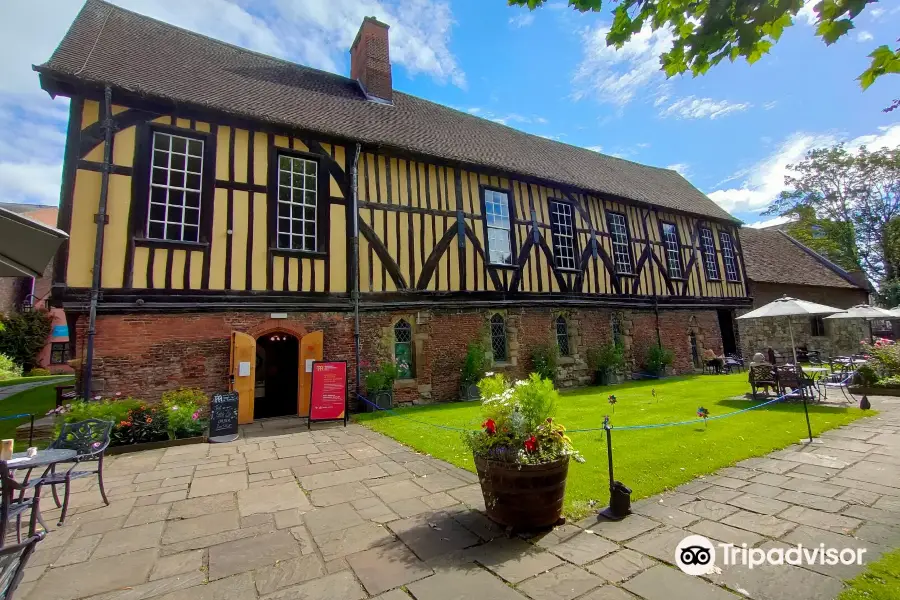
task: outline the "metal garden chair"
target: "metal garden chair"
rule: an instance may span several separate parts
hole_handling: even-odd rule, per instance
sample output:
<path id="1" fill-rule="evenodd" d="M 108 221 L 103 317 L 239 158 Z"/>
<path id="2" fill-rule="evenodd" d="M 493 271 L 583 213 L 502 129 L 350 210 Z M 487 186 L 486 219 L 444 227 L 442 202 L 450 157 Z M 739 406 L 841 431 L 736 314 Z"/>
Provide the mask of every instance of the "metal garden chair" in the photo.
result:
<path id="1" fill-rule="evenodd" d="M 9 546 L 0 549 L 0 600 L 12 600 L 15 592 L 23 576 L 24 570 L 35 548 L 36 544 L 44 538 L 45 534 L 41 533 L 31 537 L 24 542 Z"/>
<path id="2" fill-rule="evenodd" d="M 15 519 L 16 527 L 16 541 L 21 543 L 21 522 L 23 514 L 30 510 L 29 532 L 27 536 L 32 537 L 36 534 L 36 527 L 38 522 L 47 529 L 40 517 L 39 504 L 41 488 L 44 483 L 40 480 L 36 480 L 25 483 L 20 483 L 14 479 L 6 461 L 0 461 L 0 549 L 5 545 L 10 521 Z M 26 496 L 28 490 L 32 490 L 31 496 Z"/>
<path id="3" fill-rule="evenodd" d="M 80 422 L 64 424 L 59 436 L 48 448 L 55 449 L 65 449 L 74 450 L 78 453 L 72 466 L 64 472 L 56 473 L 56 465 L 51 465 L 40 479 L 44 485 L 50 485 L 55 503 L 62 508 L 59 523 L 60 527 L 64 523 L 69 504 L 71 480 L 97 475 L 101 495 L 105 504 L 110 505 L 103 484 L 103 463 L 105 451 L 109 445 L 113 422 L 96 419 L 88 419 Z M 64 498 L 62 504 L 60 504 L 56 486 L 64 484 Z M 94 461 L 98 464 L 95 469 L 76 470 L 78 467 Z"/>
<path id="4" fill-rule="evenodd" d="M 856 402 L 852 394 L 848 388 L 857 374 L 857 370 L 843 370 L 831 374 L 819 380 L 818 384 L 824 391 L 824 395 L 827 400 L 827 389 L 840 389 L 846 401 L 849 403 Z"/>

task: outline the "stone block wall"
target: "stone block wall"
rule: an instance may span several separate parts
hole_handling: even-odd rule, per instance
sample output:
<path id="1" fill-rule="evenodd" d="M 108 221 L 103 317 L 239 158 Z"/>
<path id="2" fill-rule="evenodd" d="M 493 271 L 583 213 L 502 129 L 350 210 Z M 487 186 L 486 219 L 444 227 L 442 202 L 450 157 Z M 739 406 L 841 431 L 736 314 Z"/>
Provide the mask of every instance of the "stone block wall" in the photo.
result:
<path id="1" fill-rule="evenodd" d="M 94 366 L 95 379 L 103 380 L 100 388 L 106 396 L 120 393 L 154 401 L 165 391 L 183 387 L 197 387 L 209 393 L 228 389 L 231 331 L 241 331 L 255 336 L 280 330 L 299 337 L 314 330 L 324 331 L 324 356 L 330 360 L 347 360 L 350 390 L 355 388 L 352 313 L 289 313 L 287 319 L 271 319 L 267 313 L 232 312 L 174 314 L 106 315 L 98 316 Z M 479 341 L 489 348 L 489 320 L 498 311 L 507 323 L 508 361 L 495 363 L 491 369 L 520 379 L 533 370 L 532 353 L 537 346 L 556 342 L 556 318 L 561 315 L 568 321 L 570 356 L 559 358 L 558 383 L 561 388 L 588 385 L 594 377 L 586 363 L 587 349 L 611 341 L 613 311 L 606 309 L 562 309 L 529 307 L 501 309 L 365 312 L 361 314 L 362 369 L 393 358 L 393 325 L 402 318 L 412 325 L 414 350 L 414 379 L 395 382 L 395 401 L 399 403 L 446 401 L 458 398 L 461 367 L 470 342 Z M 708 347 L 721 354 L 722 346 L 715 310 L 660 310 L 659 339 L 675 353 L 674 373 L 692 372 L 689 333 L 694 332 L 700 351 Z M 616 310 L 630 371 L 639 369 L 646 350 L 657 341 L 657 316 L 650 310 Z M 86 316 L 77 317 L 78 339 L 84 339 Z"/>

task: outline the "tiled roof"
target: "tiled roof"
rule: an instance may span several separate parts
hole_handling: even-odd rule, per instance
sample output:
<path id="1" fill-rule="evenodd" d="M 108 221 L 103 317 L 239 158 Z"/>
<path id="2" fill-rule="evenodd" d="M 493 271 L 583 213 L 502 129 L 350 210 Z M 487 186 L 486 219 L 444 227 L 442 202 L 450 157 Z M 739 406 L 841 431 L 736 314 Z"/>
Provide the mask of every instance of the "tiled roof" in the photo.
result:
<path id="1" fill-rule="evenodd" d="M 153 97 L 202 107 L 260 121 L 403 150 L 532 177 L 577 188 L 718 219 L 735 220 L 675 171 L 642 165 L 526 133 L 397 91 L 393 95 L 393 106 L 367 100 L 354 80 L 246 50 L 130 12 L 99 0 L 88 0 L 50 60 L 36 69 L 44 73 L 83 80 Z"/>
<path id="2" fill-rule="evenodd" d="M 742 247 L 747 275 L 750 280 L 755 282 L 835 287 L 844 288 L 859 288 L 859 286 L 838 273 L 822 258 L 817 256 L 781 231 L 749 228 L 745 227 L 740 230 L 739 236 Z"/>

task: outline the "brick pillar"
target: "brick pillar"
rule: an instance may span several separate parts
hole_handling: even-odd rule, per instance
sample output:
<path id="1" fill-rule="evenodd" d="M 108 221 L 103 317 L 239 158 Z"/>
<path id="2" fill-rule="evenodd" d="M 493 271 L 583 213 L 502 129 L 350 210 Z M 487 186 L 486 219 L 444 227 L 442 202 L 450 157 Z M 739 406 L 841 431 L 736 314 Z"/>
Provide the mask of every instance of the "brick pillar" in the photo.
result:
<path id="1" fill-rule="evenodd" d="M 351 58 L 351 68 L 350 77 L 360 82 L 367 94 L 388 102 L 392 102 L 392 76 L 389 52 L 389 26 L 372 17 L 366 17 L 363 22 L 350 50 Z"/>

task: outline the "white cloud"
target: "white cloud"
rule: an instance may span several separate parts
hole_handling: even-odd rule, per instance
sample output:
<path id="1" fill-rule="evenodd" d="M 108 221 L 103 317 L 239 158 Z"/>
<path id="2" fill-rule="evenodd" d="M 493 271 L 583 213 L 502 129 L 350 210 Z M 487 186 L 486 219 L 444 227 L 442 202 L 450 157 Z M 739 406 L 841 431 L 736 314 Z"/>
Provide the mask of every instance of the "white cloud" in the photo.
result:
<path id="1" fill-rule="evenodd" d="M 778 216 L 770 219 L 757 221 L 746 226 L 749 227 L 759 229 L 783 224 L 789 222 L 791 218 L 787 217 Z"/>
<path id="2" fill-rule="evenodd" d="M 603 146 L 599 145 L 595 145 L 591 146 L 587 146 L 584 148 L 595 152 L 602 153 L 603 151 Z"/>
<path id="3" fill-rule="evenodd" d="M 821 0 L 806 0 L 803 6 L 797 14 L 797 18 L 807 25 L 815 25 L 818 20 L 818 16 L 814 10 L 815 5 Z"/>
<path id="4" fill-rule="evenodd" d="M 511 17 L 508 22 L 514 28 L 520 28 L 529 26 L 533 23 L 535 18 L 533 13 L 529 11 L 515 16 Z"/>
<path id="5" fill-rule="evenodd" d="M 874 39 L 874 36 L 867 31 L 861 30 L 856 34 L 856 42 L 862 43 L 870 41 Z"/>
<path id="6" fill-rule="evenodd" d="M 763 104 L 763 109 L 766 110 L 770 110 L 774 109 L 777 105 L 779 101 L 771 101 Z"/>
<path id="7" fill-rule="evenodd" d="M 623 106 L 627 105 L 641 89 L 653 85 L 659 86 L 665 76 L 660 70 L 659 55 L 670 48 L 673 37 L 668 30 L 662 29 L 654 31 L 647 25 L 619 50 L 606 45 L 606 36 L 609 30 L 608 24 L 582 31 L 584 55 L 573 77 L 574 99 L 593 97 L 600 102 Z"/>
<path id="8" fill-rule="evenodd" d="M 749 103 L 733 103 L 726 100 L 715 100 L 711 98 L 698 98 L 694 96 L 689 96 L 677 100 L 661 111 L 660 116 L 665 117 L 674 117 L 682 119 L 717 119 L 732 113 L 745 111 L 753 105 Z"/>
<path id="9" fill-rule="evenodd" d="M 685 163 L 677 163 L 666 166 L 665 168 L 670 170 L 674 170 L 686 178 L 690 176 L 689 175 L 691 170 L 689 165 Z"/>
<path id="10" fill-rule="evenodd" d="M 748 168 L 742 170 L 716 185 L 716 188 L 729 181 L 741 180 L 740 186 L 726 189 L 719 189 L 706 194 L 728 212 L 760 211 L 770 205 L 784 189 L 784 178 L 789 172 L 788 165 L 800 162 L 808 151 L 813 148 L 832 145 L 842 140 L 839 136 L 832 134 L 813 134 L 798 132 L 788 137 L 775 152 Z M 871 150 L 900 146 L 900 124 L 890 126 L 880 127 L 876 133 L 860 136 L 846 141 L 847 148 L 853 151 L 864 145 Z"/>

